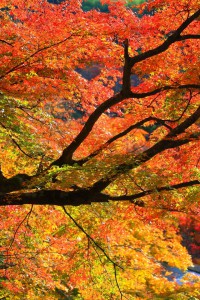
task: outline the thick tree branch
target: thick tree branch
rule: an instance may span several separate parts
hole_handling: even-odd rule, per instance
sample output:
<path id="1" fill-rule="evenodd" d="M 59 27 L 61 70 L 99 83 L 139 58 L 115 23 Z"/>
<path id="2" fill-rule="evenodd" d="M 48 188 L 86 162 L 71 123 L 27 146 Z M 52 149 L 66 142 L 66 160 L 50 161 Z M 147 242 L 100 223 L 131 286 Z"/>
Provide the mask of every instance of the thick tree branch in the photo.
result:
<path id="1" fill-rule="evenodd" d="M 100 193 L 92 188 L 87 190 L 85 189 L 81 189 L 77 191 L 71 191 L 67 192 L 58 190 L 34 190 L 27 192 L 22 192 L 22 191 L 10 193 L 0 193 L 0 206 L 13 205 L 21 205 L 25 204 L 40 205 L 49 205 L 66 206 L 71 205 L 75 206 L 84 205 L 88 205 L 92 203 L 99 203 L 111 201 L 128 201 L 126 200 L 134 201 L 133 204 L 144 207 L 145 205 L 144 201 L 136 200 L 151 194 L 160 192 L 165 191 L 170 191 L 174 189 L 179 189 L 197 185 L 199 185 L 200 183 L 198 180 L 192 180 L 194 181 L 185 182 L 174 185 L 169 185 L 161 187 L 156 188 L 131 195 L 119 196 L 111 196 L 107 194 Z"/>
<path id="2" fill-rule="evenodd" d="M 67 192 L 59 190 L 37 190 L 35 189 L 28 192 L 18 191 L 11 193 L 0 193 L 0 206 L 11 205 L 22 205 L 26 204 L 41 205 L 51 205 L 64 206 L 71 205 L 75 206 L 92 204 L 90 203 L 94 202 L 100 203 L 103 202 L 108 202 L 108 196 L 100 193 L 95 193 L 89 190 L 81 189 L 77 191 L 71 191 Z"/>
<path id="3" fill-rule="evenodd" d="M 52 165 L 56 165 L 60 166 L 64 164 L 69 164 L 72 162 L 72 158 L 73 154 L 75 151 L 89 134 L 91 131 L 94 125 L 101 115 L 109 108 L 125 99 L 125 97 L 120 93 L 118 93 L 104 102 L 98 106 L 96 110 L 92 113 L 86 122 L 84 126 L 80 132 L 72 142 L 71 144 L 64 149 L 62 154 L 59 159 L 53 162 Z"/>
<path id="4" fill-rule="evenodd" d="M 178 39 L 178 41 L 182 40 L 191 39 L 200 39 L 200 35 L 196 34 L 197 35 L 190 34 L 186 34 L 188 35 L 181 35 Z"/>
<path id="5" fill-rule="evenodd" d="M 6 178 L 3 174 L 0 168 L 0 192 L 3 193 L 7 193 L 17 191 L 25 188 L 25 182 L 30 181 L 30 179 L 34 177 L 35 176 L 30 176 L 26 174 L 18 174 L 10 178 Z"/>

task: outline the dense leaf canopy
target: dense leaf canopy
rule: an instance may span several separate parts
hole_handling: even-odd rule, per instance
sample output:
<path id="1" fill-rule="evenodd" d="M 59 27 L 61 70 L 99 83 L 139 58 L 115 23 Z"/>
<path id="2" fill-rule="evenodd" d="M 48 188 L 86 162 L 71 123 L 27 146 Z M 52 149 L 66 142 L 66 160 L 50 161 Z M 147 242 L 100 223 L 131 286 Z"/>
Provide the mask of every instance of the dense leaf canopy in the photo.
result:
<path id="1" fill-rule="evenodd" d="M 128 8 L 123 1 L 102 1 L 101 5 L 107 5 L 109 11 L 103 12 L 96 10 L 83 11 L 81 1 L 69 0 L 56 5 L 46 1 L 34 0 L 2 0 L 0 6 L 1 17 L 0 56 L 0 165 L 1 247 L 0 258 L 1 280 L 0 298 L 5 299 L 187 299 L 200 299 L 199 283 L 196 278 L 187 279 L 184 285 L 178 286 L 176 282 L 168 280 L 172 276 L 167 270 L 167 265 L 184 270 L 192 264 L 190 256 L 182 245 L 178 227 L 180 219 L 187 214 L 197 221 L 199 216 L 199 148 L 199 121 L 200 115 L 199 98 L 199 27 L 200 13 L 198 0 L 166 1 L 162 0 L 148 1 L 136 7 L 129 3 Z"/>

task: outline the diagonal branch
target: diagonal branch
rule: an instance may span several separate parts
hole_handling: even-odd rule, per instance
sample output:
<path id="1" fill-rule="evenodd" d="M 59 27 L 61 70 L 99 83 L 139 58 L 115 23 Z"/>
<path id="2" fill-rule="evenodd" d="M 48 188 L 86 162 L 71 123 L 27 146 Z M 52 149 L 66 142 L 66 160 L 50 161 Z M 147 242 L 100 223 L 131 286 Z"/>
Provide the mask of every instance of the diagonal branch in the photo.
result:
<path id="1" fill-rule="evenodd" d="M 76 150 L 89 134 L 91 131 L 96 122 L 103 113 L 109 108 L 125 99 L 121 93 L 117 93 L 117 94 L 107 100 L 98 106 L 96 109 L 90 116 L 86 122 L 84 126 L 80 132 L 75 138 L 69 146 L 68 146 L 64 149 L 62 154 L 59 159 L 53 162 L 52 165 L 56 165 L 60 166 L 67 163 L 71 164 L 73 154 Z"/>
<path id="2" fill-rule="evenodd" d="M 15 71 L 21 67 L 33 57 L 40 53 L 41 52 L 48 49 L 59 45 L 63 43 L 68 40 L 68 39 L 72 37 L 73 34 L 70 35 L 70 36 L 64 39 L 53 44 L 47 45 L 39 49 L 30 55 L 21 62 L 14 66 L 3 74 L 3 75 L 0 76 L 0 80 L 7 76 L 9 74 L 13 72 L 14 71 Z"/>
<path id="3" fill-rule="evenodd" d="M 192 97 L 192 93 L 190 90 L 190 97 L 188 102 L 186 106 L 183 111 L 179 117 L 173 120 L 171 119 L 162 119 L 154 117 L 148 117 L 130 126 L 126 129 L 118 134 L 109 139 L 107 142 L 100 146 L 101 147 L 92 153 L 87 157 L 75 162 L 79 165 L 82 165 L 99 154 L 102 150 L 106 149 L 111 143 L 124 136 L 130 132 L 134 129 L 138 128 L 147 122 L 151 121 L 155 121 L 157 125 L 158 124 L 164 126 L 169 130 L 171 131 L 173 129 L 168 125 L 165 123 L 169 122 L 171 123 L 180 121 L 183 116 L 187 110 L 189 106 Z"/>
<path id="4" fill-rule="evenodd" d="M 128 127 L 128 128 L 116 135 L 111 138 L 98 149 L 91 154 L 87 157 L 75 162 L 79 165 L 83 165 L 84 163 L 98 155 L 101 151 L 105 149 L 113 142 L 122 137 L 126 135 L 134 129 L 136 129 L 138 128 L 147 122 L 151 121 L 155 121 L 157 124 L 161 124 L 171 130 L 171 127 L 164 123 L 169 120 L 164 120 L 154 117 L 148 117 L 144 119 Z"/>
<path id="5" fill-rule="evenodd" d="M 108 172 L 107 176 L 103 178 L 98 181 L 93 185 L 93 189 L 99 192 L 100 192 L 110 185 L 113 181 L 119 177 L 120 175 L 125 174 L 131 170 L 136 168 L 149 160 L 158 154 L 163 152 L 165 150 L 175 148 L 181 146 L 197 139 L 198 135 L 194 134 L 196 135 L 190 135 L 187 139 L 171 141 L 172 140 L 166 140 L 164 139 L 159 142 L 147 150 L 133 158 L 130 162 L 126 162 L 119 165 L 109 172 Z"/>
<path id="6" fill-rule="evenodd" d="M 5 40 L 0 39 L 0 42 L 3 43 L 4 43 L 12 47 L 13 47 L 13 44 L 9 43 L 11 42 L 8 42 Z"/>
<path id="7" fill-rule="evenodd" d="M 134 169 L 152 158 L 158 154 L 168 149 L 175 148 L 188 143 L 195 140 L 199 140 L 199 134 L 196 133 L 188 135 L 187 138 L 179 139 L 174 139 L 177 135 L 182 133 L 199 119 L 200 115 L 200 106 L 194 113 L 169 133 L 161 140 L 148 149 L 134 157 L 133 155 L 125 162 L 121 164 L 114 168 L 108 173 L 106 179 L 105 177 L 96 182 L 93 187 L 95 190 L 100 192 L 103 190 L 120 175 L 126 173 L 132 169 Z"/>
<path id="8" fill-rule="evenodd" d="M 167 38 L 161 45 L 153 49 L 147 51 L 143 53 L 130 58 L 130 62 L 131 68 L 137 63 L 142 61 L 148 58 L 152 57 L 161 53 L 165 51 L 174 43 L 180 40 L 184 40 L 184 34 L 182 37 L 181 34 L 194 20 L 200 16 L 200 8 L 199 10 L 189 17 L 176 29 L 174 33 Z M 188 39 L 188 35 L 185 35 L 185 39 Z"/>
<path id="9" fill-rule="evenodd" d="M 50 165 L 54 165 L 61 166 L 64 164 L 69 164 L 73 163 L 73 161 L 72 157 L 74 153 L 84 140 L 85 140 L 92 130 L 93 127 L 102 114 L 109 108 L 116 104 L 117 104 L 128 98 L 134 98 L 138 99 L 143 98 L 154 95 L 163 91 L 170 90 L 181 89 L 179 90 L 186 89 L 196 89 L 200 88 L 200 85 L 196 84 L 186 84 L 188 85 L 172 86 L 166 86 L 144 93 L 134 93 L 130 91 L 129 93 L 124 95 L 124 93 L 118 93 L 101 104 L 96 108 L 96 109 L 90 116 L 86 122 L 84 126 L 80 132 L 71 143 L 71 144 L 66 147 L 63 151 L 61 156 L 55 161 Z"/>

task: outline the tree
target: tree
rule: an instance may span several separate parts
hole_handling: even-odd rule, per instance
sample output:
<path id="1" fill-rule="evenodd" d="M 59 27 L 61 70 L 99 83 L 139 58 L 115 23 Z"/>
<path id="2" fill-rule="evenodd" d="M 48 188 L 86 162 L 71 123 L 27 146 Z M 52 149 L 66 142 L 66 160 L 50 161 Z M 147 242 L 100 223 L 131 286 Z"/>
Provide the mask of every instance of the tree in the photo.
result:
<path id="1" fill-rule="evenodd" d="M 180 1 L 178 8 L 175 1 L 155 1 L 142 4 L 136 13 L 130 8 L 125 7 L 123 2 L 101 1 L 109 7 L 109 12 L 105 13 L 94 10 L 83 12 L 79 1 L 66 1 L 56 5 L 39 1 L 3 0 L 1 6 L 1 27 L 0 112 L 1 146 L 0 202 L 2 213 L 2 241 L 1 261 L 4 274 L 1 278 L 3 287 L 2 297 L 17 299 L 39 299 L 47 294 L 48 299 L 110 299 L 153 299 L 165 299 L 169 297 L 199 297 L 198 288 L 188 286 L 180 287 L 164 278 L 165 273 L 163 263 L 185 269 L 191 262 L 186 250 L 181 246 L 178 234 L 178 216 L 185 213 L 198 216 L 199 182 L 199 146 L 199 68 L 198 59 L 199 37 L 199 16 L 198 1 Z M 89 81 L 83 76 L 83 70 L 87 70 L 96 65 L 93 77 Z"/>

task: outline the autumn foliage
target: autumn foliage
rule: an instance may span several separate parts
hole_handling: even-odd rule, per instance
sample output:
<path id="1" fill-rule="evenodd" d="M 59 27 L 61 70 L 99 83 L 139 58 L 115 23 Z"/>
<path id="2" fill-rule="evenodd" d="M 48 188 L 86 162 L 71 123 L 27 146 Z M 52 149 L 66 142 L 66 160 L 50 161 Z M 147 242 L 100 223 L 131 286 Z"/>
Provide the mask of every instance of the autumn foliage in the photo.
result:
<path id="1" fill-rule="evenodd" d="M 200 299 L 200 284 L 197 276 L 185 276 L 183 285 L 178 285 L 168 267 L 176 267 L 184 271 L 193 263 L 182 241 L 178 225 L 183 227 L 199 219 L 199 125 L 200 112 L 199 101 L 199 27 L 200 13 L 198 0 L 166 1 L 162 0 L 148 1 L 138 6 L 128 5 L 123 1 L 101 1 L 108 6 L 108 13 L 97 10 L 83 11 L 81 1 L 72 0 L 64 1 L 57 5 L 38 0 L 1 0 L 0 9 L 1 34 L 0 39 L 0 204 L 1 208 L 0 255 L 0 299 L 86 299 Z"/>

